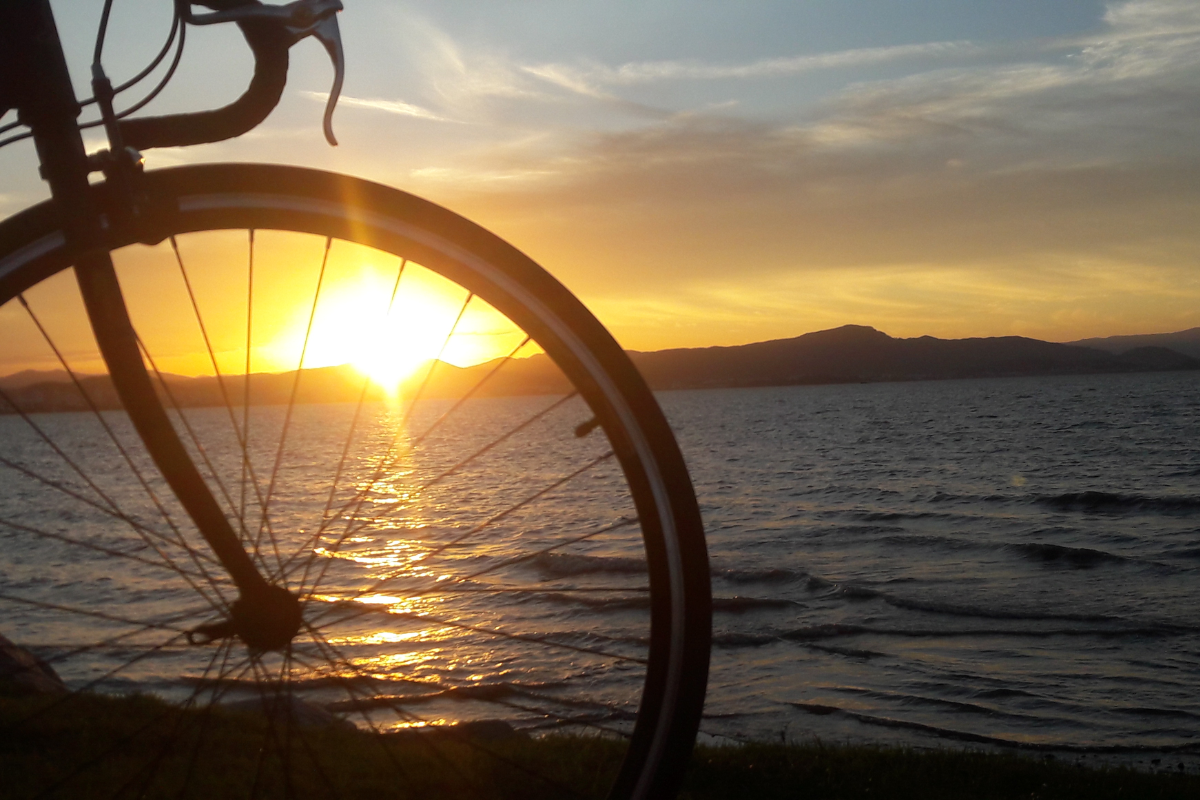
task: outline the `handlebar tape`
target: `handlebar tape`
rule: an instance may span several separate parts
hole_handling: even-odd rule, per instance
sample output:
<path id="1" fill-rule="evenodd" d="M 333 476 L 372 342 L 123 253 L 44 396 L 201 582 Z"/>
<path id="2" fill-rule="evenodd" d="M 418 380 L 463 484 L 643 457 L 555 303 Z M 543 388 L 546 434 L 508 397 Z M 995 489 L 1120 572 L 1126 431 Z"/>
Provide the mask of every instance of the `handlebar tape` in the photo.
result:
<path id="1" fill-rule="evenodd" d="M 221 108 L 207 111 L 125 120 L 119 123 L 124 143 L 138 150 L 160 147 L 187 146 L 220 141 L 244 134 L 262 122 L 279 102 L 286 84 L 289 59 L 290 36 L 283 26 L 265 20 L 244 20 L 237 23 L 255 58 L 254 74 L 246 91 L 234 102 Z M 201 4 L 218 11 L 249 4 L 258 4 L 256 0 L 206 0 Z"/>

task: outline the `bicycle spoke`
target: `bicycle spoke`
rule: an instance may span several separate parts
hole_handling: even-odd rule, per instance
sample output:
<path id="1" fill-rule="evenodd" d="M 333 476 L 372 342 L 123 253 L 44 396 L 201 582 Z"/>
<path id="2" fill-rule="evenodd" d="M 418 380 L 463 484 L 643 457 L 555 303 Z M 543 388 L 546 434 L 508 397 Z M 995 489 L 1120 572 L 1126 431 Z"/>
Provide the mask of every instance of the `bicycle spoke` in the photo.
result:
<path id="1" fill-rule="evenodd" d="M 0 455 L 0 463 L 32 479 L 83 503 L 110 517 L 126 523 L 136 530 L 170 544 L 179 545 L 175 541 L 143 525 L 134 519 L 114 511 L 60 483 L 45 477 Z M 21 529 L 58 539 L 69 543 L 74 541 L 60 535 L 45 533 L 29 528 Z M 202 553 L 198 556 L 216 565 L 220 564 L 212 557 Z M 20 525 L 0 519 L 0 523 L 20 528 Z M 160 564 L 175 571 L 175 567 L 168 564 Z"/>
<path id="2" fill-rule="evenodd" d="M 170 387 L 141 338 L 137 336 L 137 342 L 156 377 L 172 410 L 176 412 L 181 424 L 209 472 L 210 477 L 229 506 L 232 514 L 236 517 L 237 509 L 217 470 L 209 459 L 206 448 L 202 444 L 184 413 L 184 409 L 177 401 Z M 239 519 L 239 527 L 244 539 L 249 535 L 245 527 L 244 520 Z"/>
<path id="3" fill-rule="evenodd" d="M 218 700 L 220 685 L 227 675 L 232 674 L 232 669 L 227 670 L 228 661 L 234 646 L 234 640 L 225 640 L 219 647 L 218 652 L 223 652 L 222 663 L 217 675 L 217 683 L 203 712 L 200 728 L 196 740 L 196 744 L 192 749 L 177 798 L 182 798 L 191 784 L 191 777 L 195 768 L 210 723 L 213 715 L 213 709 Z"/>
<path id="4" fill-rule="evenodd" d="M 175 631 L 182 635 L 188 632 L 184 630 L 165 624 L 145 624 L 140 621 L 130 619 L 119 615 L 115 615 L 100 611 L 83 609 L 16 596 L 0 591 L 0 600 L 26 605 L 46 610 L 60 611 L 103 620 L 137 626 L 144 626 L 156 629 Z"/>
<path id="5" fill-rule="evenodd" d="M 610 532 L 635 524 L 638 520 L 631 518 L 625 518 L 609 525 L 585 534 L 558 542 L 531 553 L 513 557 L 459 578 L 463 581 L 472 580 L 486 574 L 505 568 L 529 561 L 552 552 L 566 546 L 579 543 Z"/>
<path id="6" fill-rule="evenodd" d="M 144 543 L 156 552 L 170 569 L 185 574 L 168 556 L 145 538 L 150 537 L 195 553 L 182 539 L 182 534 L 175 528 L 178 539 L 172 538 L 141 523 L 122 511 L 113 499 L 96 485 L 83 469 L 60 448 L 1 388 L 0 396 L 53 451 L 104 501 L 104 505 L 90 499 L 58 482 L 45 477 L 6 458 L 0 457 L 0 463 L 33 479 L 83 502 L 110 516 L 126 523 L 140 535 Z M 195 555 L 217 565 L 215 558 L 203 554 Z M 211 584 L 211 579 L 205 577 Z"/>
<path id="7" fill-rule="evenodd" d="M 472 625 L 454 620 L 445 619 L 422 613 L 393 611 L 385 608 L 368 607 L 324 625 L 312 628 L 313 631 L 323 631 L 333 625 L 355 618 L 372 614 L 381 614 L 406 621 L 430 623 L 486 635 L 513 641 L 517 641 L 593 655 L 618 661 L 645 665 L 649 662 L 645 659 L 555 641 L 545 637 L 513 633 L 499 629 Z"/>
<path id="8" fill-rule="evenodd" d="M 501 368 L 508 364 L 533 338 L 527 335 L 513 350 L 507 354 L 493 367 L 486 373 L 448 409 L 423 432 L 411 442 L 410 446 L 414 448 L 418 446 L 436 430 L 456 411 L 487 383 Z"/>
<path id="9" fill-rule="evenodd" d="M 476 535 L 490 526 L 544 497 L 551 492 L 614 456 L 611 450 L 579 468 L 532 495 L 500 512 L 455 538 L 427 552 L 422 560 L 426 560 L 443 552 L 450 547 L 455 546 Z M 388 576 L 373 583 L 370 587 L 355 594 L 352 599 L 357 599 L 373 592 L 396 576 Z M 324 573 L 324 569 L 314 585 L 303 597 L 307 600 L 311 598 Z"/>
<path id="10" fill-rule="evenodd" d="M 363 721 L 375 736 L 371 738 L 382 751 L 399 775 L 406 781 L 411 783 L 411 779 L 406 771 L 396 758 L 395 753 L 388 746 L 384 739 L 384 733 L 372 719 L 363 710 L 361 714 Z M 333 679 L 340 684 L 349 696 L 356 697 L 359 693 L 351 682 L 337 674 L 335 669 Z M 458 768 L 444 754 L 429 742 L 422 742 L 430 747 L 432 753 L 454 772 Z M 327 644 L 313 635 L 312 641 L 323 654 L 329 648 Z M 302 658 L 297 656 L 297 660 L 311 669 L 315 669 Z M 330 667 L 336 667 L 331 658 L 325 655 Z M 397 713 L 404 714 L 400 709 L 394 709 Z"/>
<path id="11" fill-rule="evenodd" d="M 151 499 L 168 525 L 177 535 L 181 536 L 179 530 L 132 460 L 126 449 L 120 442 L 85 388 L 26 300 L 23 294 L 18 294 L 17 299 L 35 325 L 91 411 L 94 416 Z M 56 448 L 57 453 L 63 452 Z"/>
<path id="12" fill-rule="evenodd" d="M 313 642 L 325 654 L 325 658 L 335 670 L 335 679 L 342 683 L 347 694 L 353 698 L 361 695 L 350 682 L 336 674 L 336 662 L 340 660 L 353 672 L 364 678 L 369 677 L 341 655 L 332 644 L 312 630 L 308 630 Z M 429 738 L 418 735 L 418 741 L 453 774 L 472 784 L 476 790 L 482 789 L 475 778 L 462 774 L 458 766 Z M 408 780 L 407 772 L 398 761 L 392 751 L 383 740 L 383 732 L 363 709 L 361 715 L 364 721 L 376 736 L 375 740 L 401 776 Z M 429 725 L 428 721 L 391 702 L 387 707 L 403 719 L 422 726 Z"/>
<path id="13" fill-rule="evenodd" d="M 295 793 L 292 782 L 291 758 L 293 729 L 295 725 L 294 714 L 294 699 L 292 694 L 288 691 L 286 703 L 286 716 L 284 728 L 282 762 L 285 784 L 288 796 L 293 797 Z M 280 671 L 280 693 L 283 693 L 283 687 L 290 684 L 291 660 L 291 646 L 289 645 L 285 651 Z"/>
<path id="14" fill-rule="evenodd" d="M 266 729 L 264 730 L 262 743 L 258 749 L 255 767 L 255 772 L 250 792 L 250 798 L 259 797 L 259 791 L 263 777 L 263 768 L 267 753 L 266 743 L 273 728 L 273 718 L 266 706 L 264 693 L 260 676 L 261 668 L 257 661 L 257 657 L 252 654 L 250 659 L 255 681 L 255 687 L 258 691 L 266 720 Z"/>
<path id="15" fill-rule="evenodd" d="M 280 567 L 280 576 L 289 577 L 288 568 L 294 561 L 317 543 L 326 528 L 326 524 L 351 447 L 370 383 L 370 377 L 364 376 L 349 429 L 334 473 L 326 503 L 321 515 L 321 522 L 313 538 L 301 544 Z M 408 259 L 401 259 L 397 274 L 391 293 L 385 319 L 390 318 Z M 307 578 L 307 564 L 300 582 L 301 587 Z"/>
<path id="16" fill-rule="evenodd" d="M 324 279 L 333 238 L 327 236 L 304 338 L 287 405 L 262 512 L 258 533 L 255 538 L 254 553 L 261 561 L 260 544 L 263 531 L 269 520 L 270 506 L 278 478 L 278 474 L 285 450 L 287 437 L 301 377 L 305 358 L 309 344 L 321 289 Z M 276 560 L 276 566 L 282 569 L 282 560 L 275 537 L 271 535 L 271 543 Z"/>
<path id="17" fill-rule="evenodd" d="M 341 800 L 342 794 L 332 782 L 322 766 L 319 754 L 312 747 L 302 726 L 297 726 L 297 735 L 308 756 L 308 761 L 315 769 L 327 792 L 326 796 L 335 800 Z"/>
<path id="18" fill-rule="evenodd" d="M 391 458 L 399 439 L 409 420 L 413 411 L 423 396 L 433 374 L 470 304 L 475 295 L 468 293 L 460 308 L 453 324 L 445 336 L 435 357 L 431 361 L 418 388 L 395 427 L 396 433 L 392 438 L 370 482 L 356 496 L 342 506 L 335 518 L 341 517 L 350 506 L 355 506 L 350 518 L 357 516 L 369 492 L 373 490 L 383 475 L 392 465 Z"/>
<path id="19" fill-rule="evenodd" d="M 195 580 L 203 580 L 203 576 L 192 574 L 166 563 L 158 562 L 127 552 L 71 538 L 64 535 L 38 529 L 8 520 L 0 517 L 0 525 L 42 538 L 58 541 L 74 546 L 91 550 L 105 555 L 135 561 L 159 569 L 164 569 L 188 579 Z M 197 591 L 198 595 L 204 599 L 216 610 L 222 610 L 221 606 L 201 591 Z"/>
<path id="20" fill-rule="evenodd" d="M 354 505 L 354 510 L 347 520 L 345 532 L 339 541 L 344 541 L 351 527 L 351 520 L 358 514 L 366 500 L 367 494 L 373 490 L 389 467 L 391 456 L 412 413 L 427 387 L 431 377 L 469 306 L 475 295 L 469 291 L 460 308 L 453 324 L 442 341 L 436 357 L 432 360 L 417 391 L 405 410 L 396 428 L 396 432 L 389 443 L 388 447 L 368 485 L 342 507 L 334 518 L 340 518 L 348 507 Z M 324 567 L 313 584 L 319 584 L 324 576 Z M 309 561 L 306 565 L 305 576 L 314 556 L 310 556 Z"/>
<path id="21" fill-rule="evenodd" d="M 543 707 L 532 707 L 505 700 L 486 691 L 476 691 L 487 687 L 465 686 L 461 687 L 449 686 L 437 681 L 429 680 L 405 679 L 409 682 L 423 685 L 435 690 L 419 696 L 406 695 L 401 697 L 375 695 L 365 700 L 354 700 L 336 704 L 339 710 L 361 711 L 371 708 L 384 708 L 403 707 L 410 704 L 426 702 L 447 697 L 454 700 L 460 693 L 465 699 L 525 712 L 541 717 L 550 717 L 565 725 L 577 725 L 626 738 L 630 738 L 629 732 L 603 726 L 584 718 L 567 716 Z M 548 695 L 514 689 L 513 691 L 531 699 L 562 705 L 584 705 L 602 709 L 613 715 L 632 715 L 610 705 L 588 699 L 573 699 L 566 701 Z"/>
<path id="22" fill-rule="evenodd" d="M 443 588 L 423 590 L 415 595 L 406 593 L 406 600 L 416 596 L 427 596 L 431 594 L 506 594 L 529 595 L 572 594 L 579 593 L 606 593 L 621 592 L 648 593 L 649 589 L 645 587 L 565 587 L 543 586 L 510 586 L 506 585 L 498 586 L 487 585 L 475 587 Z"/>
<path id="23" fill-rule="evenodd" d="M 255 230 L 250 228 L 248 235 L 247 305 L 246 328 L 245 365 L 243 379 L 243 404 L 242 451 L 239 516 L 244 522 L 246 513 L 246 489 L 247 475 L 250 468 L 249 448 L 250 434 L 250 383 L 252 348 L 253 298 Z M 262 500 L 260 495 L 259 500 L 261 509 Z M 257 488 L 257 479 L 254 484 Z"/>
<path id="24" fill-rule="evenodd" d="M 180 707 L 170 733 L 165 738 L 155 757 L 141 769 L 146 774 L 146 778 L 141 782 L 141 788 L 133 793 L 137 798 L 145 795 L 167 754 L 172 750 L 179 735 L 185 716 L 201 692 L 200 683 Z M 119 797 L 137 780 L 138 774 L 131 775 L 128 781 L 114 792 L 113 797 Z M 201 676 L 201 682 L 214 667 L 220 655 L 220 648 L 213 655 Z M 110 750 L 100 757 L 106 756 L 114 751 Z"/>
<path id="25" fill-rule="evenodd" d="M 455 582 L 463 583 L 504 568 L 529 561 L 563 547 L 581 542 L 635 523 L 636 519 L 624 519 L 594 531 L 561 541 L 531 553 L 513 557 L 481 569 L 465 576 L 455 576 Z M 436 583 L 428 588 L 405 592 L 406 600 L 432 595 L 456 593 L 502 593 L 506 592 L 536 594 L 579 592 L 602 592 L 623 591 L 648 592 L 649 588 L 595 588 L 573 589 L 537 588 L 500 588 L 494 589 L 482 587 L 458 588 L 446 588 Z M 374 584 L 366 593 L 359 593 L 339 602 L 351 602 L 382 588 L 389 582 L 403 576 L 392 576 Z"/>
<path id="26" fill-rule="evenodd" d="M 464 468 L 500 444 L 549 414 L 577 395 L 576 391 L 558 399 L 489 443 L 471 453 L 418 488 L 418 492 L 423 492 Z M 316 557 L 320 538 L 328 527 L 325 519 L 304 550 L 310 552 L 308 564 Z M 366 527 L 371 523 L 365 519 L 360 522 L 358 527 L 345 531 L 333 545 L 331 552 L 338 552 L 342 543 Z M 375 520 L 385 518 L 396 511 L 390 507 L 374 517 Z M 307 582 L 307 571 L 300 584 L 301 591 Z M 323 575 L 314 581 L 314 587 L 320 583 Z"/>
<path id="27" fill-rule="evenodd" d="M 113 646 L 119 641 L 160 628 L 170 623 L 175 623 L 209 613 L 209 609 L 198 609 L 175 615 L 154 622 L 140 623 L 141 627 L 98 642 L 78 647 L 43 659 L 48 664 L 52 665 L 59 662 L 67 661 L 76 656 Z"/>
<path id="28" fill-rule="evenodd" d="M 261 707 L 267 723 L 261 750 L 263 758 L 259 766 L 265 763 L 268 740 L 274 743 L 283 771 L 285 797 L 294 797 L 290 773 L 287 769 L 288 754 L 284 744 L 280 742 L 277 727 L 281 711 L 286 716 L 285 723 L 289 725 L 292 712 L 292 702 L 289 696 L 283 700 L 286 683 L 284 677 L 287 661 L 285 657 L 281 666 L 279 677 L 275 680 L 273 697 L 267 698 L 268 688 L 272 682 L 267 667 L 257 655 L 251 658 L 255 666 L 256 679 L 255 686 L 259 694 Z M 255 786 L 260 786 L 261 772 L 256 777 Z M 252 791 L 251 797 L 256 793 Z"/>
<path id="29" fill-rule="evenodd" d="M 540 781 L 561 792 L 566 792 L 575 797 L 582 797 L 578 792 L 542 774 L 537 773 L 494 751 L 481 745 L 478 741 L 466 736 L 461 736 L 451 729 L 445 732 L 459 742 L 527 775 Z M 320 636 L 317 632 L 310 629 L 310 633 L 314 638 L 314 642 L 318 641 L 331 651 L 340 662 L 357 673 L 362 674 L 361 670 L 342 654 L 332 643 Z M 427 726 L 429 721 L 423 720 L 405 709 L 402 714 L 417 719 Z M 399 707 L 393 707 L 395 711 L 400 711 Z"/>
<path id="30" fill-rule="evenodd" d="M 224 405 L 241 452 L 242 460 L 241 497 L 235 512 L 243 532 L 248 535 L 245 522 L 245 484 L 248 477 L 261 506 L 263 501 L 257 477 L 254 471 L 247 447 L 247 436 L 248 418 L 243 418 L 243 427 L 239 428 L 223 373 L 221 372 L 209 334 L 203 318 L 175 236 L 170 236 L 170 242 L 185 285 L 193 312 L 202 336 Z M 248 304 L 247 359 L 245 380 L 245 392 L 248 392 L 249 376 L 250 336 L 249 327 L 250 304 L 248 295 Z M 247 395 L 243 397 L 245 410 L 249 408 L 249 400 Z M 251 250 L 250 261 L 250 271 L 252 277 L 253 261 L 253 254 Z M 250 231 L 251 249 L 253 246 L 253 231 Z"/>
<path id="31" fill-rule="evenodd" d="M 239 500 L 233 510 L 245 537 L 249 537 L 245 516 L 246 486 L 248 481 L 260 508 L 265 505 L 259 480 L 248 451 L 249 423 L 249 379 L 250 371 L 254 230 L 249 230 L 249 245 L 250 249 L 248 265 L 246 368 L 243 380 L 243 422 L 239 428 L 224 376 L 221 370 L 190 279 L 175 236 L 170 237 L 171 246 L 199 329 L 205 346 L 223 402 L 241 454 L 241 474 L 239 484 Z M 222 485 L 222 490 L 232 507 L 234 503 Z"/>
<path id="32" fill-rule="evenodd" d="M 177 633 L 164 641 L 135 656 L 131 659 L 83 685 L 71 692 L 63 695 L 19 720 L 14 725 L 18 727 L 27 724 L 38 717 L 59 708 L 63 705 L 86 695 L 95 687 L 119 674 L 141 661 L 171 646 L 184 637 L 185 633 Z"/>
<path id="33" fill-rule="evenodd" d="M 103 500 L 107 508 L 94 501 L 88 500 L 79 495 L 74 496 L 133 526 L 172 543 L 179 543 L 134 521 L 132 517 L 122 512 L 116 502 L 95 483 L 72 458 L 66 454 L 24 410 L 20 408 L 4 390 L 0 388 L 0 399 L 17 413 L 42 441 Z M 2 459 L 6 465 L 55 488 L 61 488 L 58 483 L 42 477 L 8 459 Z"/>
<path id="34" fill-rule="evenodd" d="M 195 550 L 186 544 L 182 532 L 170 516 L 162 502 L 137 467 L 127 450 L 121 443 L 76 375 L 22 294 L 18 294 L 17 298 L 51 349 L 92 412 L 153 504 L 177 538 L 176 543 L 186 551 L 196 569 L 205 576 L 210 587 L 216 593 L 219 603 L 227 607 L 227 604 L 217 585 L 200 562 Z M 142 539 L 155 550 L 164 561 L 174 565 L 170 558 L 143 534 Z M 60 454 L 62 449 L 55 448 Z M 198 592 L 198 587 L 192 586 Z"/>

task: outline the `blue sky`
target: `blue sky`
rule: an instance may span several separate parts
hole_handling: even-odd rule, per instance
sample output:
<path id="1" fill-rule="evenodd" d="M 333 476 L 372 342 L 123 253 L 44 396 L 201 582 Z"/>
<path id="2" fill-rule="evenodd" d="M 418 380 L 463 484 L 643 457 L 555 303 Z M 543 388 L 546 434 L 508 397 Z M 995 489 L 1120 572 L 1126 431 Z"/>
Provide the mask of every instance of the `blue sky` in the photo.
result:
<path id="1" fill-rule="evenodd" d="M 1112 2 L 628 2 L 394 2 L 348 0 L 341 18 L 348 62 L 344 101 L 335 121 L 341 147 L 327 148 L 318 129 L 330 68 L 314 41 L 297 46 L 287 97 L 267 124 L 243 139 L 184 151 L 148 152 L 150 166 L 214 160 L 280 161 L 354 173 L 428 197 L 488 226 L 532 255 L 582 297 L 628 346 L 640 349 L 726 344 L 789 336 L 846 323 L 868 324 L 900 336 L 1028 335 L 1050 339 L 1175 330 L 1200 325 L 1200 182 L 1200 4 L 1183 0 Z M 193 30 L 181 75 L 152 109 L 165 112 L 225 102 L 241 90 L 250 62 L 234 30 Z M 115 78 L 132 73 L 153 53 L 170 23 L 164 0 L 117 0 L 106 60 Z M 29 164 L 32 151 L 16 146 L 0 151 L 0 213 L 10 213 L 43 193 Z M 83 76 L 101 2 L 92 0 L 54 2 L 77 75 Z"/>

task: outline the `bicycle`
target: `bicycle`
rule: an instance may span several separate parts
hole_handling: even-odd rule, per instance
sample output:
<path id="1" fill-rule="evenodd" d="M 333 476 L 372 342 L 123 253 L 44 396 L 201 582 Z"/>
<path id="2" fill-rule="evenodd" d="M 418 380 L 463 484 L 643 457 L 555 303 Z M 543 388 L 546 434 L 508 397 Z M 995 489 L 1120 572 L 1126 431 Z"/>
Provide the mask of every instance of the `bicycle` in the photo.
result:
<path id="1" fill-rule="evenodd" d="M 53 374 L 0 378 L 0 573 L 7 621 L 71 691 L 0 699 L 0 758 L 12 796 L 111 794 L 341 796 L 360 793 L 658 797 L 673 795 L 689 758 L 703 703 L 711 633 L 708 567 L 699 512 L 682 457 L 658 404 L 623 351 L 577 299 L 520 251 L 450 211 L 378 183 L 296 167 L 221 163 L 144 172 L 140 151 L 228 139 L 254 128 L 280 101 L 292 43 L 316 35 L 333 59 L 336 76 L 324 117 L 327 139 L 343 72 L 336 0 L 265 6 L 254 0 L 177 1 L 171 35 L 152 65 L 115 89 L 100 66 L 108 0 L 94 56 L 92 87 L 110 148 L 86 156 L 74 97 L 48 0 L 17 0 L 1 8 L 0 110 L 14 108 L 34 141 L 53 198 L 0 222 L 0 323 L 18 359 L 35 343 Z M 402 310 L 421 321 L 429 305 L 450 303 L 448 328 L 415 331 L 421 357 L 396 397 L 347 369 L 310 369 L 335 272 L 355 268 L 392 283 L 377 293 L 384 327 Z M 238 24 L 255 57 L 254 75 L 243 97 L 218 111 L 129 119 L 171 79 L 189 24 Z M 298 274 L 313 282 L 299 359 L 279 377 L 254 368 L 277 297 L 295 287 Z M 156 69 L 174 47 L 168 75 L 137 107 L 117 113 L 114 98 Z M 492 359 L 454 369 L 443 360 L 456 345 L 494 341 Z M 200 354 L 208 378 L 184 380 L 162 365 Z M 94 358 L 104 373 L 85 375 L 77 365 Z M 42 746 L 67 741 L 53 765 Z M 175 353 L 184 326 L 196 347 Z M 158 698 L 110 699 L 147 688 Z M 81 718 L 96 730 L 70 729 Z"/>

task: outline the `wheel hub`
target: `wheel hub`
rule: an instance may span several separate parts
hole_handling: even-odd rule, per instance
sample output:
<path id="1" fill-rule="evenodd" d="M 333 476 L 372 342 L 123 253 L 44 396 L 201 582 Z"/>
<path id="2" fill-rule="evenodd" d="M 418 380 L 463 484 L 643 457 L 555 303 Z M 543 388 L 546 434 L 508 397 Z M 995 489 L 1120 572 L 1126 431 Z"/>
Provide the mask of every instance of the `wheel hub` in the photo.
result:
<path id="1" fill-rule="evenodd" d="M 235 636 L 243 641 L 251 650 L 262 651 L 281 650 L 289 644 L 299 631 L 302 621 L 301 609 L 298 598 L 281 587 L 264 585 L 261 589 L 240 596 L 232 605 L 230 618 L 218 622 L 202 625 L 187 633 L 187 640 L 194 645 L 203 645 L 217 640 Z"/>
<path id="2" fill-rule="evenodd" d="M 233 604 L 231 618 L 233 633 L 252 649 L 266 651 L 283 649 L 290 643 L 300 629 L 302 618 L 300 605 L 297 597 L 280 586 L 267 586 L 252 594 L 240 596 Z"/>

